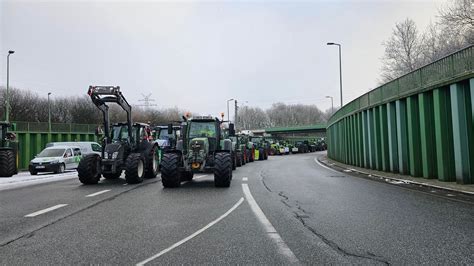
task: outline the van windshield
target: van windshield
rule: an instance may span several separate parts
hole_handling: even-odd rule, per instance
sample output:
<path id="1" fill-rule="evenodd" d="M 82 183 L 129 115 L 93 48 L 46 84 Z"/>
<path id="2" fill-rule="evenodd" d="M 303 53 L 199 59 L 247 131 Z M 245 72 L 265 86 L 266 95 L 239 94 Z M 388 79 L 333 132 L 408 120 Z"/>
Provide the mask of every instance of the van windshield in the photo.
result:
<path id="1" fill-rule="evenodd" d="M 64 155 L 65 149 L 46 149 L 39 153 L 37 157 L 60 157 Z"/>

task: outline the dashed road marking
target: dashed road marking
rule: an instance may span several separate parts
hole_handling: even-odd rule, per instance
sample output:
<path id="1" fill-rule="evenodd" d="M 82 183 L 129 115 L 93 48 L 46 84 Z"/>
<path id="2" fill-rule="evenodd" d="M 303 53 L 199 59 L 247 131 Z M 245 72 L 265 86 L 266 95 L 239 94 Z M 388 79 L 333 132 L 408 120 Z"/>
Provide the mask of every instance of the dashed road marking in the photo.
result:
<path id="1" fill-rule="evenodd" d="M 108 192 L 112 190 L 103 190 L 101 191 L 84 196 L 86 197 L 92 197 Z"/>
<path id="2" fill-rule="evenodd" d="M 253 197 L 251 193 L 247 184 L 242 184 L 242 188 L 246 199 L 255 215 L 263 226 L 265 230 L 268 235 L 275 243 L 279 249 L 279 253 L 283 255 L 288 259 L 290 263 L 299 263 L 299 261 L 295 255 L 287 245 L 267 218 Z"/>
<path id="3" fill-rule="evenodd" d="M 24 217 L 35 217 L 42 214 L 58 209 L 64 207 L 68 205 L 69 204 L 59 204 L 54 206 L 53 206 L 36 212 L 25 215 Z"/>
<path id="4" fill-rule="evenodd" d="M 200 234 L 214 225 L 226 217 L 231 213 L 238 207 L 239 207 L 244 200 L 244 198 L 240 198 L 240 200 L 231 208 L 225 213 L 215 220 L 205 226 L 189 236 L 174 244 L 166 249 L 165 249 L 153 256 L 136 264 L 137 266 L 141 265 L 144 265 L 149 262 L 159 257 L 176 248 L 190 240 Z"/>
<path id="5" fill-rule="evenodd" d="M 248 179 L 247 177 L 243 177 L 242 180 L 243 181 L 245 182 L 249 180 Z"/>

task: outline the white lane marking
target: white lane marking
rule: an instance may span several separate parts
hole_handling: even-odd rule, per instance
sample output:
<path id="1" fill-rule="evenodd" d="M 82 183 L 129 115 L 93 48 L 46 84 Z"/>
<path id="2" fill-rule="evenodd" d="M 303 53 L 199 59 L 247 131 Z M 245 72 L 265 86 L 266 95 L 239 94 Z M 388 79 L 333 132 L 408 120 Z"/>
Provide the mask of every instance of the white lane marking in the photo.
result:
<path id="1" fill-rule="evenodd" d="M 33 217 L 52 211 L 66 206 L 69 204 L 60 204 L 53 206 L 36 212 L 23 216 L 25 217 Z"/>
<path id="2" fill-rule="evenodd" d="M 92 197 L 108 192 L 112 190 L 104 190 L 102 191 L 101 191 L 84 196 L 86 197 Z"/>
<path id="3" fill-rule="evenodd" d="M 247 177 L 243 177 L 242 180 L 242 181 L 246 182 L 244 181 L 248 181 L 248 178 Z"/>
<path id="4" fill-rule="evenodd" d="M 231 208 L 225 213 L 215 220 L 205 226 L 189 236 L 176 243 L 153 256 L 147 259 L 136 264 L 137 266 L 142 265 L 144 265 L 149 262 L 159 257 L 176 248 L 195 237 L 211 227 L 226 217 L 231 213 L 238 207 L 239 207 L 244 200 L 244 198 L 240 198 L 240 200 Z"/>
<path id="5" fill-rule="evenodd" d="M 242 184 L 242 188 L 246 199 L 255 215 L 263 226 L 268 235 L 276 244 L 279 250 L 279 253 L 283 255 L 288 259 L 290 263 L 298 263 L 300 262 L 278 233 L 271 223 L 267 218 L 253 197 L 251 193 L 247 184 Z"/>
<path id="6" fill-rule="evenodd" d="M 314 161 L 322 167 L 327 169 L 328 170 L 329 170 L 336 173 L 341 174 L 341 172 L 335 170 L 324 165 L 317 160 L 317 158 L 314 158 Z"/>

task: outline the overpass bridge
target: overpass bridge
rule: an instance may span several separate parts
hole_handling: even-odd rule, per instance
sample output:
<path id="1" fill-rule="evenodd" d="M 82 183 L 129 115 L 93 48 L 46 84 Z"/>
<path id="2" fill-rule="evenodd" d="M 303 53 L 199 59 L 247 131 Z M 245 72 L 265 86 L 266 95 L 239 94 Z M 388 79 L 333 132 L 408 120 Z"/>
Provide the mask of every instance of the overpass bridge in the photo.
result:
<path id="1" fill-rule="evenodd" d="M 474 47 L 472 45 L 416 70 L 381 86 L 365 94 L 345 105 L 330 118 L 327 128 L 328 157 L 343 163 L 372 169 L 446 181 L 454 181 L 461 184 L 474 184 Z"/>

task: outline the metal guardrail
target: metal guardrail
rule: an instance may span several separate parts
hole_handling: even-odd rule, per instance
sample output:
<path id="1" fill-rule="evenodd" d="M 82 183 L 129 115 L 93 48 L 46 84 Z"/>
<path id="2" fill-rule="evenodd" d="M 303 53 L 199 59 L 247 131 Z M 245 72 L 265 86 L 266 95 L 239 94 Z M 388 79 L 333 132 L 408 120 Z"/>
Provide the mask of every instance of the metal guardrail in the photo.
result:
<path id="1" fill-rule="evenodd" d="M 51 132 L 54 133 L 94 133 L 97 125 L 87 124 L 75 124 L 55 123 L 51 123 Z M 48 123 L 44 122 L 13 122 L 16 126 L 15 131 L 20 132 L 49 132 L 49 127 Z"/>
<path id="2" fill-rule="evenodd" d="M 445 83 L 451 83 L 461 77 L 465 79 L 468 74 L 474 76 L 474 44 L 427 65 L 396 79 L 380 86 L 346 104 L 331 117 L 328 122 L 328 127 L 347 115 L 375 106 L 409 96 L 410 95 L 419 93 L 426 90 L 441 86 Z"/>

